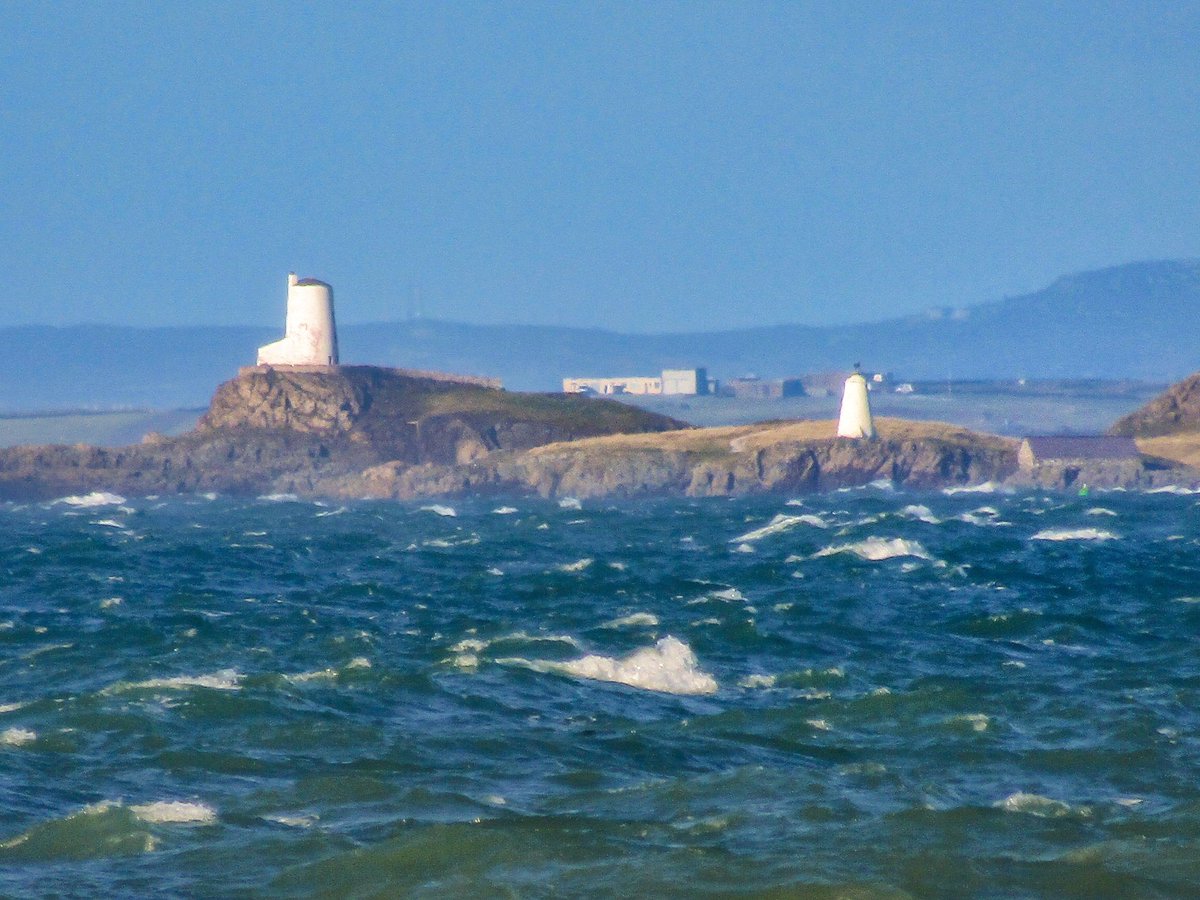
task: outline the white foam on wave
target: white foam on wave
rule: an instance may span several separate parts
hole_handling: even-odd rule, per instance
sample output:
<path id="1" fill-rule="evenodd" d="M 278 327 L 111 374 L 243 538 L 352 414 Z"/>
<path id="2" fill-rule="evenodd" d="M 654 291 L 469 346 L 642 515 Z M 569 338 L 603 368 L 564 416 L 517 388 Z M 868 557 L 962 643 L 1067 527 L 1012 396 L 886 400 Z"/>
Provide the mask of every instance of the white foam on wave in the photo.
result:
<path id="1" fill-rule="evenodd" d="M 273 494 L 262 495 L 256 498 L 260 501 L 273 502 L 299 502 L 299 497 L 293 493 L 271 493 Z"/>
<path id="2" fill-rule="evenodd" d="M 929 524 L 941 524 L 942 520 L 935 516 L 932 511 L 928 506 L 915 504 L 904 507 L 900 514 Z"/>
<path id="3" fill-rule="evenodd" d="M 420 507 L 420 511 L 424 511 L 431 512 L 439 516 L 446 517 L 456 517 L 457 513 L 455 509 L 449 506 L 438 504 L 432 504 Z"/>
<path id="4" fill-rule="evenodd" d="M 1094 507 L 1086 510 L 1086 515 L 1093 516 L 1112 516 L 1114 517 L 1118 515 L 1115 511 L 1101 507 Z"/>
<path id="5" fill-rule="evenodd" d="M 78 508 L 91 508 L 112 505 L 120 505 L 126 503 L 126 498 L 115 493 L 104 491 L 95 491 L 85 495 L 75 495 L 63 497 L 53 501 L 52 504 L 63 504 Z"/>
<path id="6" fill-rule="evenodd" d="M 335 509 L 318 512 L 315 517 L 319 518 L 340 515 L 347 512 L 349 508 L 342 506 Z"/>
<path id="7" fill-rule="evenodd" d="M 1151 494 L 1192 495 L 1200 493 L 1200 489 L 1194 489 L 1176 485 L 1167 485 L 1147 490 L 1146 493 Z"/>
<path id="8" fill-rule="evenodd" d="M 829 526 L 825 520 L 818 516 L 810 514 L 794 515 L 776 514 L 768 524 L 730 539 L 730 543 L 737 542 L 751 543 L 773 535 L 783 533 L 799 525 L 803 524 L 825 529 Z"/>
<path id="9" fill-rule="evenodd" d="M 751 543 L 743 542 L 734 547 L 734 552 L 747 554 L 756 552 L 754 547 Z"/>
<path id="10" fill-rule="evenodd" d="M 981 732 L 985 731 L 989 728 L 991 720 L 988 715 L 981 713 L 969 713 L 953 716 L 949 721 L 953 723 L 967 725 L 973 730 L 977 732 Z"/>
<path id="11" fill-rule="evenodd" d="M 948 496 L 960 494 L 994 494 L 1000 490 L 1000 486 L 996 483 L 992 481 L 988 481 L 981 484 L 975 485 L 951 487 L 943 489 L 942 493 Z"/>
<path id="12" fill-rule="evenodd" d="M 4 714 L 16 711 L 29 705 L 28 702 L 14 702 L 12 703 L 0 704 L 0 714 Z"/>
<path id="13" fill-rule="evenodd" d="M 94 521 L 90 523 L 97 526 L 108 527 L 117 529 L 121 529 L 125 528 L 125 523 L 112 519 L 104 519 L 100 520 Z"/>
<path id="14" fill-rule="evenodd" d="M 1091 811 L 1086 807 L 1074 807 L 1062 801 L 1036 794 L 1021 792 L 1016 792 L 993 805 L 1008 812 L 1021 813 L 1042 818 L 1062 818 L 1073 815 L 1088 816 Z"/>
<path id="15" fill-rule="evenodd" d="M 608 629 L 616 629 L 626 627 L 654 627 L 659 625 L 659 619 L 653 614 L 642 612 L 638 612 L 603 623 L 600 627 Z"/>
<path id="16" fill-rule="evenodd" d="M 595 560 L 591 558 L 583 558 L 572 563 L 562 564 L 556 567 L 560 571 L 566 573 L 572 573 L 584 571 L 592 565 Z"/>
<path id="17" fill-rule="evenodd" d="M 638 650 L 621 659 L 599 655 L 588 655 L 575 660 L 563 662 L 535 661 L 520 659 L 496 660 L 501 663 L 523 666 L 541 672 L 555 672 L 585 679 L 622 684 L 643 690 L 680 695 L 703 695 L 715 693 L 718 688 L 716 680 L 709 674 L 700 669 L 695 654 L 686 643 L 672 636 L 667 636 L 658 641 L 654 646 Z"/>
<path id="18" fill-rule="evenodd" d="M 1032 536 L 1030 540 L 1053 541 L 1101 541 L 1116 540 L 1120 537 L 1112 532 L 1094 528 L 1067 529 L 1063 528 L 1056 528 L 1040 530 Z"/>
<path id="19" fill-rule="evenodd" d="M 101 609 L 107 609 L 122 604 L 123 598 L 118 596 L 114 596 L 101 600 L 99 605 Z"/>
<path id="20" fill-rule="evenodd" d="M 558 502 L 559 507 L 565 510 L 582 510 L 582 505 L 579 499 L 572 497 L 562 497 Z"/>
<path id="21" fill-rule="evenodd" d="M 746 689 L 765 688 L 772 688 L 776 686 L 777 680 L 777 675 L 757 674 L 752 674 L 739 679 L 738 686 Z"/>
<path id="22" fill-rule="evenodd" d="M 299 815 L 294 815 L 278 814 L 280 815 L 263 816 L 264 820 L 290 827 L 299 828 L 309 828 L 319 820 L 319 816 L 315 814 Z"/>
<path id="23" fill-rule="evenodd" d="M 22 747 L 33 742 L 38 738 L 35 731 L 19 727 L 10 727 L 0 733 L 0 746 Z"/>
<path id="24" fill-rule="evenodd" d="M 231 668 L 214 673 L 199 675 L 184 675 L 166 678 L 158 678 L 137 682 L 119 682 L 106 689 L 106 692 L 118 692 L 134 690 L 184 690 L 197 687 L 217 690 L 234 691 L 240 689 L 240 683 L 245 676 Z"/>
<path id="25" fill-rule="evenodd" d="M 517 508 L 509 506 L 502 506 L 492 510 L 492 513 L 498 515 L 512 515 L 520 512 Z"/>
<path id="26" fill-rule="evenodd" d="M 918 541 L 901 538 L 886 539 L 875 537 L 870 537 L 862 541 L 848 544 L 826 547 L 814 554 L 814 558 L 825 557 L 849 552 L 867 561 L 880 561 L 900 557 L 912 557 L 928 560 L 934 559 Z"/>
<path id="27" fill-rule="evenodd" d="M 130 810 L 136 817 L 149 824 L 179 824 L 202 825 L 214 824 L 216 820 L 216 811 L 211 807 L 202 803 L 179 801 L 155 801 L 148 803 L 129 806 Z"/>

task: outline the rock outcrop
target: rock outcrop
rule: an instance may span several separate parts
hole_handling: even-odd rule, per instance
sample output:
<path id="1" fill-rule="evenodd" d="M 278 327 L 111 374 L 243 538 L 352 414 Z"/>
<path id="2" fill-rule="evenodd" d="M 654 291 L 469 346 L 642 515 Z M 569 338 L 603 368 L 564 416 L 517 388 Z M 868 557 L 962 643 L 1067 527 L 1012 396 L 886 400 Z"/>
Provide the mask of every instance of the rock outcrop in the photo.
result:
<path id="1" fill-rule="evenodd" d="M 85 446 L 14 447 L 0 450 L 0 498 L 39 499 L 101 488 L 138 494 L 214 491 L 249 495 L 275 492 L 322 493 L 325 483 L 358 476 L 363 471 L 389 462 L 404 466 L 468 464 L 498 451 L 522 451 L 547 443 L 601 435 L 687 428 L 685 423 L 616 402 L 559 394 L 514 394 L 476 383 L 415 376 L 376 367 L 301 369 L 253 367 L 218 388 L 209 409 L 193 431 L 174 439 L 151 435 L 142 444 L 114 449 Z"/>
<path id="2" fill-rule="evenodd" d="M 1174 385 L 1139 409 L 1117 421 L 1110 430 L 1109 434 L 1147 438 L 1189 432 L 1200 432 L 1200 372 Z"/>

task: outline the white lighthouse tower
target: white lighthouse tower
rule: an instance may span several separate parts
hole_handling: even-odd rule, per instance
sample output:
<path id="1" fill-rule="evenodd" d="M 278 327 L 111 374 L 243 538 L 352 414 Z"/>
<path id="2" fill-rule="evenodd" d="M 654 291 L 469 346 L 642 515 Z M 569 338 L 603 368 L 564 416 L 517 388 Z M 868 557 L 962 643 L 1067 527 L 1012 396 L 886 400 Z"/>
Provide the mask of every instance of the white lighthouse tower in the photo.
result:
<path id="1" fill-rule="evenodd" d="M 868 390 L 866 379 L 860 373 L 856 364 L 854 373 L 846 380 L 837 432 L 837 437 L 874 439 L 876 435 L 869 403 Z"/>
<path id="2" fill-rule="evenodd" d="M 283 339 L 258 348 L 257 365 L 273 365 L 338 366 L 338 349 L 333 304 L 333 293 L 330 285 L 317 279 L 298 279 L 295 273 L 289 273 L 288 280 L 285 332 Z"/>

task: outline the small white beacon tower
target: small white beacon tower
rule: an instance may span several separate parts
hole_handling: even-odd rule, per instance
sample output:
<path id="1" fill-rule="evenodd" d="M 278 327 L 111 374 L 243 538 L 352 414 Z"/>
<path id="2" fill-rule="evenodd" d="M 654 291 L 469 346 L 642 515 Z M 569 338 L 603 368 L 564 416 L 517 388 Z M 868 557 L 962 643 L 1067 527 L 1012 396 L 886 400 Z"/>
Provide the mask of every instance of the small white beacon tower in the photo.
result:
<path id="1" fill-rule="evenodd" d="M 317 279 L 298 279 L 295 273 L 289 273 L 288 278 L 285 335 L 281 340 L 259 347 L 256 365 L 288 366 L 292 365 L 311 366 L 335 366 L 339 364 L 332 286 Z"/>
<path id="2" fill-rule="evenodd" d="M 837 437 L 874 439 L 876 435 L 869 402 L 867 381 L 858 370 L 859 366 L 856 364 L 854 374 L 846 379 L 837 432 Z"/>

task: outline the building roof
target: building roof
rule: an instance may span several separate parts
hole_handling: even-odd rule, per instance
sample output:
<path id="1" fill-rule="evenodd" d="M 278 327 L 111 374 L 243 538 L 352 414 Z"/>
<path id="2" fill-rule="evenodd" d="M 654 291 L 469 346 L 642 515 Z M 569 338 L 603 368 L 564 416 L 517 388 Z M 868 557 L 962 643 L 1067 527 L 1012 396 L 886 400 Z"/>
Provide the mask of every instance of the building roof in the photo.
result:
<path id="1" fill-rule="evenodd" d="M 301 286 L 321 286 L 330 287 L 329 284 L 318 279 L 312 278 L 305 278 L 296 280 L 295 284 Z"/>
<path id="2" fill-rule="evenodd" d="M 1140 455 L 1134 439 L 1130 437 L 1100 436 L 1030 436 L 1025 438 L 1035 456 L 1040 459 L 1139 459 Z"/>

